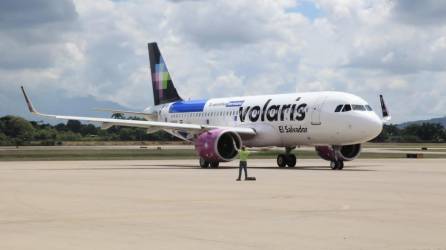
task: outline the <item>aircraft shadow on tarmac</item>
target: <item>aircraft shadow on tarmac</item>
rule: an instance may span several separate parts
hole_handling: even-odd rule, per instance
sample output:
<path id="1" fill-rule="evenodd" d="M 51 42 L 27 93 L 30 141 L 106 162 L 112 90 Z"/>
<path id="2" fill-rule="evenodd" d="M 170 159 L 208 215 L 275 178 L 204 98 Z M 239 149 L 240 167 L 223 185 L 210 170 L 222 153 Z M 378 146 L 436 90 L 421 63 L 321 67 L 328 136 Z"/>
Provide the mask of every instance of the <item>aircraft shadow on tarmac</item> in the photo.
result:
<path id="1" fill-rule="evenodd" d="M 197 170 L 203 170 L 216 171 L 226 169 L 238 169 L 238 166 L 221 166 L 215 169 L 203 169 L 197 166 L 193 165 L 166 164 L 142 164 L 140 165 L 130 165 L 127 167 L 106 167 L 66 168 L 44 168 L 38 169 L 47 171 L 54 170 L 61 171 L 66 170 L 70 171 L 101 170 L 176 170 L 180 169 Z M 291 168 L 265 167 L 260 167 L 253 166 L 247 168 L 249 169 L 287 171 L 333 171 L 329 167 L 323 166 L 302 166 Z M 356 172 L 365 171 L 375 171 L 377 170 L 365 169 L 359 169 L 358 170 L 359 166 L 348 166 L 341 171 L 358 171 Z M 363 165 L 362 167 L 368 167 Z"/>
<path id="2" fill-rule="evenodd" d="M 334 171 L 328 167 L 324 166 L 302 166 L 291 168 L 266 167 L 249 166 L 248 169 L 272 170 L 288 171 L 311 170 L 319 170 Z M 132 167 L 139 167 L 137 168 L 145 167 L 148 169 L 203 169 L 195 165 L 161 164 L 145 164 L 143 165 L 129 165 Z M 358 166 L 348 166 L 341 171 L 375 171 L 377 170 L 363 169 L 358 169 L 357 170 Z M 238 166 L 221 166 L 216 169 L 212 169 L 208 168 L 202 170 L 207 170 L 230 169 L 238 169 Z M 366 167 L 365 165 L 360 167 Z"/>

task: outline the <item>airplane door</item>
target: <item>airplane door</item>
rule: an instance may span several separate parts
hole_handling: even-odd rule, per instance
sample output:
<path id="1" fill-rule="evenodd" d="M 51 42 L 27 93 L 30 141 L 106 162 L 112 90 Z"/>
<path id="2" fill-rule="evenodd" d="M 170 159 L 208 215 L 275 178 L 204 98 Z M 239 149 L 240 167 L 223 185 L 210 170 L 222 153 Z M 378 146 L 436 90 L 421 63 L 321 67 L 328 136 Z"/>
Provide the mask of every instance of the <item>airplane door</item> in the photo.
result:
<path id="1" fill-rule="evenodd" d="M 324 102 L 325 104 L 326 96 L 318 98 L 317 98 L 315 103 L 311 111 L 311 124 L 314 125 L 321 125 L 321 113 Z"/>

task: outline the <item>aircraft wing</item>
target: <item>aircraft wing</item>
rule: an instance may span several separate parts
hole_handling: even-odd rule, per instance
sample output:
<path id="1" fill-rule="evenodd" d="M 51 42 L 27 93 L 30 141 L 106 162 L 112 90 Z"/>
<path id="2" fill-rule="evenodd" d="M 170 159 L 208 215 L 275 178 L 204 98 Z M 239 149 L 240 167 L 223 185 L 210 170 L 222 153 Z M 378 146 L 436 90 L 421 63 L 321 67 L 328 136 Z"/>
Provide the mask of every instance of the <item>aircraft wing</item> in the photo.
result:
<path id="1" fill-rule="evenodd" d="M 101 127 L 105 129 L 115 125 L 120 126 L 137 127 L 151 129 L 157 128 L 162 129 L 173 129 L 182 130 L 199 133 L 210 130 L 218 128 L 223 129 L 227 129 L 234 132 L 241 134 L 248 135 L 254 135 L 256 134 L 255 130 L 251 128 L 239 127 L 233 127 L 215 126 L 195 124 L 174 123 L 166 122 L 150 121 L 128 120 L 121 119 L 103 118 L 88 117 L 72 116 L 56 115 L 44 114 L 40 113 L 35 109 L 22 86 L 21 88 L 29 110 L 31 113 L 42 116 L 59 119 L 70 120 L 76 120 L 101 123 Z"/>

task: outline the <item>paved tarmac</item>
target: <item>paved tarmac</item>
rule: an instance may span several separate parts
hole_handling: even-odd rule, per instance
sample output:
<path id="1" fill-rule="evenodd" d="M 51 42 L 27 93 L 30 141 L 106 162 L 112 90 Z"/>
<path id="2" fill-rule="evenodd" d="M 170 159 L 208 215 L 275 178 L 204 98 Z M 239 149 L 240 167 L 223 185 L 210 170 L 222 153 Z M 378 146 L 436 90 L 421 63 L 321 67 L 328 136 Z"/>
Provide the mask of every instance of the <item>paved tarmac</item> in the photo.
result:
<path id="1" fill-rule="evenodd" d="M 187 149 L 194 150 L 194 145 L 188 145 L 172 144 L 170 145 L 113 145 L 85 146 L 22 146 L 18 149 L 13 146 L 0 146 L 0 151 L 21 150 L 19 151 L 38 150 L 52 150 L 50 151 L 59 150 L 115 150 L 146 149 L 157 149 L 174 150 L 178 149 L 183 150 Z M 430 148 L 430 150 L 422 150 L 421 147 L 413 147 L 363 147 L 361 152 L 369 153 L 390 154 L 401 153 L 399 154 L 413 153 L 437 155 L 444 155 L 446 152 L 446 147 L 438 147 Z M 249 149 L 252 151 L 275 150 L 284 150 L 280 147 L 266 147 L 264 148 L 255 148 Z M 315 151 L 314 147 L 306 146 L 302 146 L 297 149 L 297 151 Z"/>
<path id="2" fill-rule="evenodd" d="M 0 162 L 0 249 L 108 249 L 346 249 L 393 249 L 438 250 L 446 249 L 446 159 L 359 160 L 347 163 L 344 171 L 332 171 L 327 168 L 328 164 L 321 160 L 300 160 L 296 169 L 277 169 L 273 160 L 253 160 L 249 162 L 249 173 L 257 177 L 257 181 L 235 181 L 237 173 L 236 162 L 230 163 L 219 169 L 198 169 L 194 160 L 123 161 L 11 162 Z"/>

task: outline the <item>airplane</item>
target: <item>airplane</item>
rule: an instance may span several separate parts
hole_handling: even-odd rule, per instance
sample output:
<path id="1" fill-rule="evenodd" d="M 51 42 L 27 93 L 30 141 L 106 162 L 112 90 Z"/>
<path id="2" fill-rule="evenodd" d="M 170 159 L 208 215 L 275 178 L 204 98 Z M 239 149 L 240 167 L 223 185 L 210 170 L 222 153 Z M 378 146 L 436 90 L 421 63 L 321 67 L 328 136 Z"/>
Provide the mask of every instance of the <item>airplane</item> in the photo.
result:
<path id="1" fill-rule="evenodd" d="M 156 42 L 148 43 L 149 59 L 154 101 L 154 106 L 140 112 L 105 109 L 104 111 L 144 116 L 146 121 L 42 114 L 35 109 L 22 86 L 21 88 L 29 110 L 33 114 L 52 118 L 100 123 L 103 130 L 115 126 L 124 126 L 146 128 L 148 133 L 163 130 L 183 140 L 193 143 L 199 159 L 199 167 L 204 168 L 218 168 L 220 162 L 228 162 L 235 159 L 242 145 L 249 147 L 280 147 L 285 149 L 283 153 L 277 154 L 277 167 L 296 167 L 297 158 L 292 152 L 298 146 L 314 146 L 316 151 L 321 158 L 330 162 L 330 168 L 334 170 L 343 170 L 344 161 L 351 161 L 359 156 L 363 143 L 373 139 L 381 133 L 384 123 L 392 119 L 381 94 L 380 97 L 382 119 L 378 116 L 364 99 L 349 93 L 332 91 L 295 93 L 189 100 L 182 99 L 178 93 Z"/>

